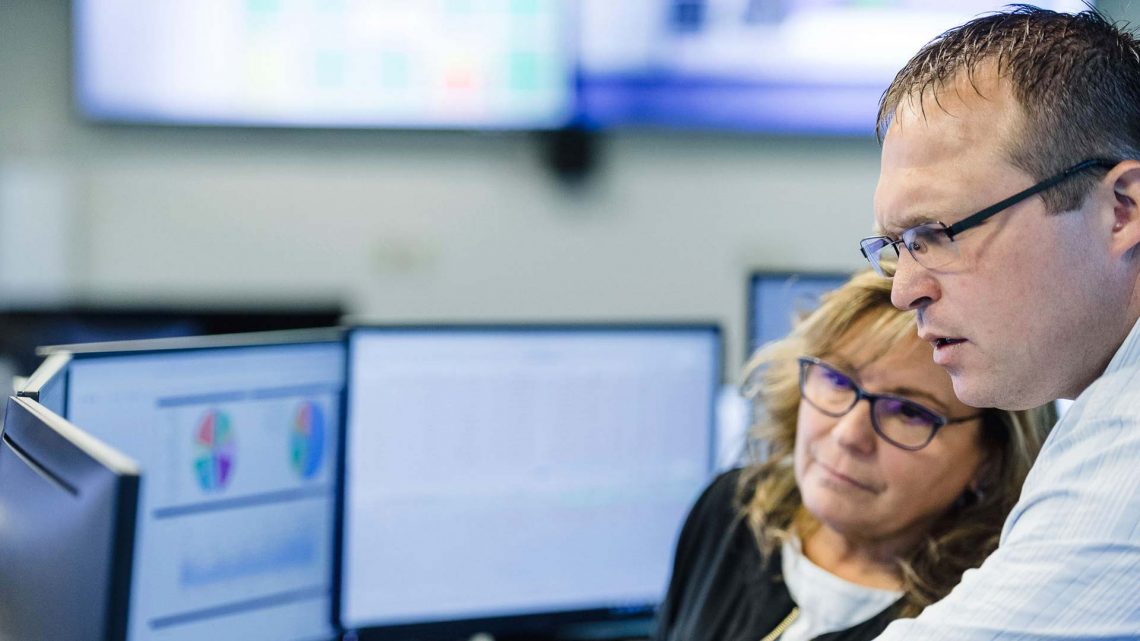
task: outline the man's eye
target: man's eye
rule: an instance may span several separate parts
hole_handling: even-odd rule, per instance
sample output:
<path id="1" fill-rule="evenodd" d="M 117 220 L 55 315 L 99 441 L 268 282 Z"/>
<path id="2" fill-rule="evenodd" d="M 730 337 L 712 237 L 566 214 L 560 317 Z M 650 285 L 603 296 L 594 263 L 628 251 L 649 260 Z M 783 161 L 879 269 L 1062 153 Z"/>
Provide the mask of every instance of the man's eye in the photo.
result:
<path id="1" fill-rule="evenodd" d="M 908 249 L 914 253 L 922 253 L 926 251 L 927 247 L 926 241 L 924 238 L 914 237 L 908 244 Z"/>

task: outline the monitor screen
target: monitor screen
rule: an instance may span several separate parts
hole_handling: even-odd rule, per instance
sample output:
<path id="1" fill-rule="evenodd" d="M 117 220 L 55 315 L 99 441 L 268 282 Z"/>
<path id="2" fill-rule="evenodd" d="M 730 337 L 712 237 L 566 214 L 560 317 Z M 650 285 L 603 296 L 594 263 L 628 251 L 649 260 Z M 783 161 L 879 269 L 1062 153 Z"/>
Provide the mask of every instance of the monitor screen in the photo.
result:
<path id="1" fill-rule="evenodd" d="M 125 641 L 127 611 L 140 470 L 133 461 L 75 427 L 29 398 L 9 398 L 0 443 L 0 638 L 10 641 L 41 641 L 52 638 L 73 641 Z"/>
<path id="2" fill-rule="evenodd" d="M 344 343 L 336 340 L 274 344 L 233 344 L 231 338 L 155 341 L 146 349 L 131 351 L 74 351 L 68 379 L 67 412 L 71 421 L 140 462 L 148 477 L 142 492 L 128 641 L 223 641 L 262 638 L 283 641 L 316 641 L 332 638 L 332 586 L 337 474 L 336 459 L 345 371 Z"/>
<path id="3" fill-rule="evenodd" d="M 928 41 L 955 25 L 1009 4 L 1003 0 L 624 0 L 581 0 L 579 95 L 580 121 L 592 127 L 643 126 L 733 129 L 788 133 L 872 135 L 880 96 L 903 64 Z M 1086 7 L 1083 0 L 1042 0 L 1032 4 L 1063 11 L 1080 11 Z"/>
<path id="4" fill-rule="evenodd" d="M 191 2 L 153 2 L 149 0 L 74 0 L 75 82 L 78 107 L 86 117 L 97 120 L 172 124 L 331 127 L 543 129 L 563 125 L 573 110 L 573 31 L 569 0 L 324 0 L 300 2 L 285 0 L 195 0 Z"/>
<path id="5" fill-rule="evenodd" d="M 840 286 L 850 278 L 850 274 L 828 273 L 759 272 L 752 275 L 750 285 L 748 355 L 766 343 L 782 338 L 790 332 L 796 319 L 811 312 L 818 306 L 821 295 Z"/>
<path id="6" fill-rule="evenodd" d="M 693 499 L 708 480 L 712 463 L 713 407 L 721 371 L 719 330 L 712 325 L 665 327 L 483 327 L 357 328 L 350 335 L 342 571 L 339 607 L 342 625 L 362 638 L 439 638 L 482 631 L 499 632 L 524 627 L 551 633 L 560 624 L 649 617 L 665 590 L 675 536 Z"/>

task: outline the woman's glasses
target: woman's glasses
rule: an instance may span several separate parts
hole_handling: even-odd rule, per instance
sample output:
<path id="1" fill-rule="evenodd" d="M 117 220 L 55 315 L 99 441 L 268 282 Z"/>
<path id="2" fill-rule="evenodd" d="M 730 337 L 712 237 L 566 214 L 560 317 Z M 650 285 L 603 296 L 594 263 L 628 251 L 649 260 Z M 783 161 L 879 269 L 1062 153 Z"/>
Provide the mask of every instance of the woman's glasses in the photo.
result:
<path id="1" fill-rule="evenodd" d="M 867 400 L 871 406 L 872 426 L 876 434 L 889 443 L 905 450 L 918 451 L 931 442 L 939 429 L 948 424 L 977 419 L 981 414 L 958 418 L 945 417 L 917 403 L 898 396 L 868 393 L 855 384 L 852 379 L 834 366 L 816 358 L 804 356 L 800 358 L 800 387 L 802 398 L 819 411 L 829 416 L 837 418 L 846 414 L 861 400 Z"/>

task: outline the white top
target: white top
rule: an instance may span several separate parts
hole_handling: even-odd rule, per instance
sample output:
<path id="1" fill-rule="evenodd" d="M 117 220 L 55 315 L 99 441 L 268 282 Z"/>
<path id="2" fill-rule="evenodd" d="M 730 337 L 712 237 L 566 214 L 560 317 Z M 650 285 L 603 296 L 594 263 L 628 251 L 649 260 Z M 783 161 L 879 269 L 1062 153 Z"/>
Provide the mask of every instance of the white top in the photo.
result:
<path id="1" fill-rule="evenodd" d="M 798 540 L 784 542 L 782 546 L 782 568 L 785 584 L 793 600 L 799 608 L 799 614 L 791 626 L 779 637 L 780 641 L 806 641 L 827 633 L 849 628 L 872 618 L 898 600 L 904 594 L 900 591 L 872 588 L 856 584 L 834 575 L 816 565 L 803 555 Z"/>
<path id="2" fill-rule="evenodd" d="M 1140 640 L 1140 326 L 1137 322 L 1101 377 L 1082 393 L 1052 431 L 1026 481 L 1019 501 L 1007 518 L 997 550 L 978 569 L 966 571 L 960 584 L 943 600 L 926 608 L 918 618 L 894 621 L 878 641 L 988 641 L 998 639 L 1023 641 Z"/>

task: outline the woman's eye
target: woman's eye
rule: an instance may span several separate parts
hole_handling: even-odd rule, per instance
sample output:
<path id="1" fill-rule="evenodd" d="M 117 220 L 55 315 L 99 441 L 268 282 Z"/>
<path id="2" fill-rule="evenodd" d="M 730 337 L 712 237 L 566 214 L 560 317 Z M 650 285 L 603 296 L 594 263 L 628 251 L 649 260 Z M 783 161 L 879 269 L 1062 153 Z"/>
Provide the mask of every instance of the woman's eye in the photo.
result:
<path id="1" fill-rule="evenodd" d="M 894 413 L 901 419 L 911 424 L 927 426 L 934 422 L 929 412 L 922 408 L 906 403 L 899 403 L 894 409 Z"/>
<path id="2" fill-rule="evenodd" d="M 831 371 L 825 371 L 824 378 L 832 387 L 848 389 L 852 386 L 851 382 L 849 378 L 837 372 Z"/>

